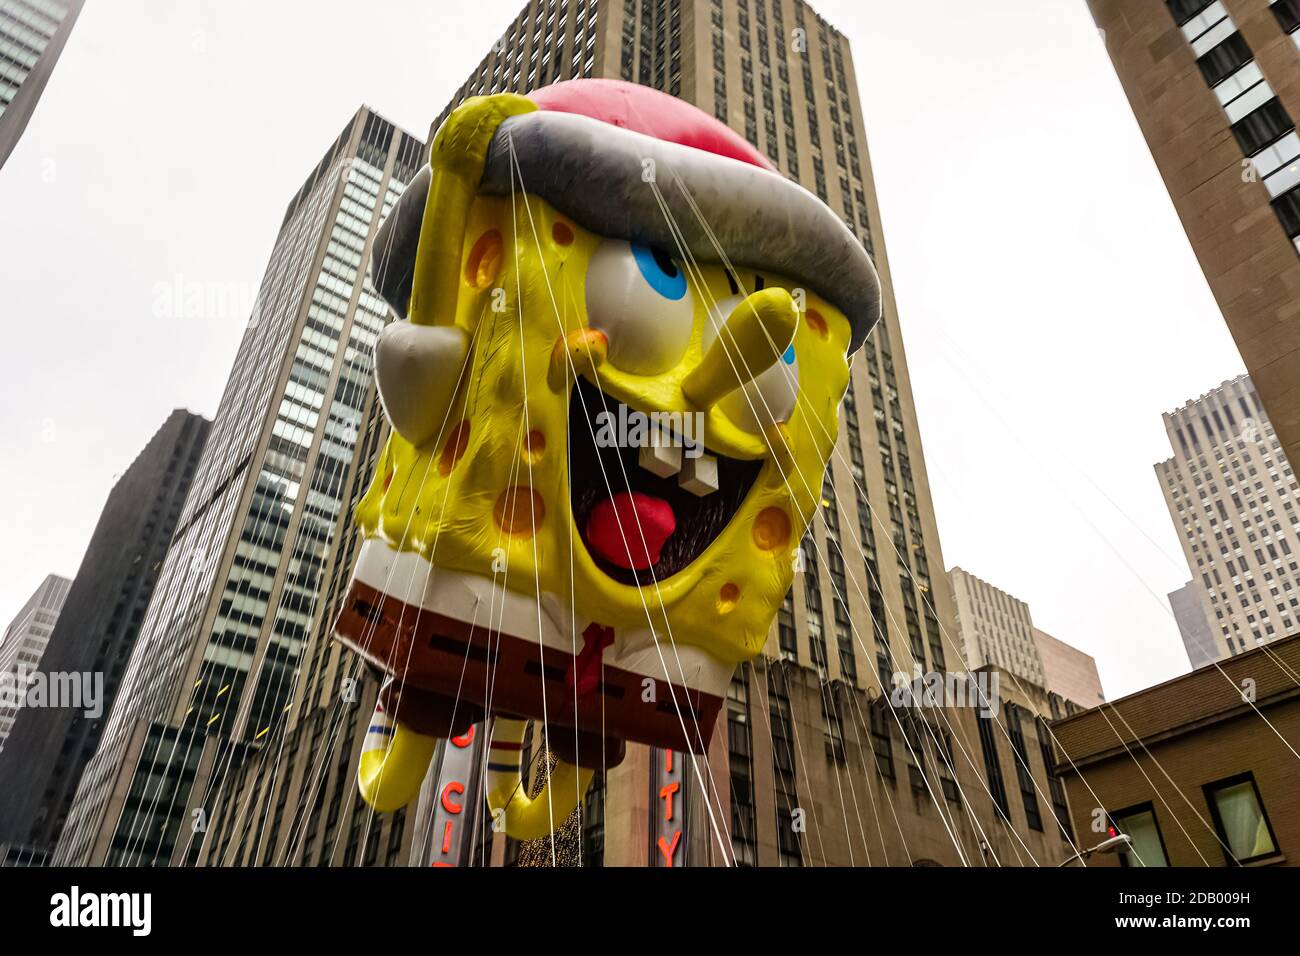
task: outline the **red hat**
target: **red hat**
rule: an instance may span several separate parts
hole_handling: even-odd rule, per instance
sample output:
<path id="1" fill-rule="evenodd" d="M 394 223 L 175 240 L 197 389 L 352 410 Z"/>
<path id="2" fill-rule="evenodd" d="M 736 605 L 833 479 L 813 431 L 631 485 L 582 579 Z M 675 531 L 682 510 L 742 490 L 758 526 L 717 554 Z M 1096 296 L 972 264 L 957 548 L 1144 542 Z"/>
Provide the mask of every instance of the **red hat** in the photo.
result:
<path id="1" fill-rule="evenodd" d="M 776 171 L 767 158 L 726 125 L 691 104 L 649 87 L 606 78 L 560 82 L 527 94 L 539 109 L 505 119 L 489 148 L 480 190 L 488 195 L 509 195 L 513 188 L 536 196 L 596 234 L 652 245 L 676 255 L 682 243 L 701 262 L 727 261 L 739 268 L 776 273 L 807 286 L 843 311 L 852 325 L 850 352 L 858 347 L 880 316 L 880 286 L 873 264 L 859 240 L 820 199 Z M 398 205 L 379 238 L 372 274 L 382 277 L 375 285 L 400 315 L 404 315 L 415 251 L 428 183 L 427 169 L 409 186 Z"/>
<path id="2" fill-rule="evenodd" d="M 530 93 L 527 98 L 537 104 L 539 110 L 578 114 L 664 141 L 691 147 L 774 171 L 774 167 L 765 155 L 725 124 L 685 101 L 646 86 L 611 79 L 586 79 L 559 82 Z"/>

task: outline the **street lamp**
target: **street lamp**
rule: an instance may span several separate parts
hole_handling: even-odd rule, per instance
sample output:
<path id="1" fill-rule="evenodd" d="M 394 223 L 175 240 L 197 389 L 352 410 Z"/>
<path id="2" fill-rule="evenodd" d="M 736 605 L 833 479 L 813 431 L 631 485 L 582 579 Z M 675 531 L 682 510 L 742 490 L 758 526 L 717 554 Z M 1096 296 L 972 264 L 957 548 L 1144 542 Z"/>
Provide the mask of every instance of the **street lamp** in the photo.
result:
<path id="1" fill-rule="evenodd" d="M 1108 854 L 1131 847 L 1133 839 L 1127 834 L 1114 832 L 1109 837 L 1087 850 L 1077 851 L 1070 857 L 1058 864 L 1058 868 L 1063 867 L 1071 863 L 1076 859 L 1083 860 L 1094 854 Z"/>

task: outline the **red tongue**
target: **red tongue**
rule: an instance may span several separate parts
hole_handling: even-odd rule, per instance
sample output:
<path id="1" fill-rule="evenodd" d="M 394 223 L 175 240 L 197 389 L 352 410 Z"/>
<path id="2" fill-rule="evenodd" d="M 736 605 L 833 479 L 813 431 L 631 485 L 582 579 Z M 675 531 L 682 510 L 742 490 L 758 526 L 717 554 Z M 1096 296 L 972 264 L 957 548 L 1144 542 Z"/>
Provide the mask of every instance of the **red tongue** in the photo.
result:
<path id="1" fill-rule="evenodd" d="M 658 562 L 662 546 L 675 529 L 675 516 L 671 505 L 665 500 L 638 492 L 621 492 L 601 502 L 591 512 L 587 526 L 587 542 L 594 552 L 604 559 L 622 568 L 638 570 L 647 568 Z"/>

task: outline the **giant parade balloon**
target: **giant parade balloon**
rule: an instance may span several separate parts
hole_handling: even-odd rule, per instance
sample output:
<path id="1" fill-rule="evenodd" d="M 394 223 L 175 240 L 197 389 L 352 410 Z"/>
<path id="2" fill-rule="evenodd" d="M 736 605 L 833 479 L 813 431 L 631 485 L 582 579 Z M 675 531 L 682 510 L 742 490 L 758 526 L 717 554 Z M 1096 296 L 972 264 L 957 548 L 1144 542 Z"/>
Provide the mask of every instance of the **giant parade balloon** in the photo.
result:
<path id="1" fill-rule="evenodd" d="M 404 192 L 376 237 L 370 281 L 396 315 L 374 349 L 377 385 L 391 429 L 355 518 L 363 538 L 335 637 L 388 675 L 361 754 L 358 786 L 379 812 L 403 807 L 416 796 L 438 742 L 488 720 L 487 802 L 509 836 L 532 840 L 553 831 L 577 805 L 595 771 L 618 764 L 628 741 L 705 754 L 736 666 L 759 655 L 794 574 L 800 541 L 821 500 L 822 476 L 835 442 L 851 357 L 880 316 L 880 282 L 862 243 L 820 199 L 782 175 L 742 137 L 692 105 L 645 86 L 592 78 L 560 83 L 533 92 L 470 98 L 450 114 L 433 139 L 428 164 Z M 547 746 L 559 759 L 541 793 L 531 799 L 520 781 L 528 720 L 545 721 Z"/>

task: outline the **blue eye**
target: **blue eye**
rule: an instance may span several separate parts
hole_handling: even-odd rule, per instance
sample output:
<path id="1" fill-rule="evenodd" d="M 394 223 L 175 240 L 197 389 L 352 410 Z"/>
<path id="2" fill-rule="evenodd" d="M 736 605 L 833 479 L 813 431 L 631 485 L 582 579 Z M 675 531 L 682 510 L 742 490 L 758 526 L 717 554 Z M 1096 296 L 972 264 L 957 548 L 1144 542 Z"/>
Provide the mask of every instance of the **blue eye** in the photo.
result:
<path id="1" fill-rule="evenodd" d="M 785 365 L 792 365 L 795 360 L 795 352 L 793 343 L 791 343 L 781 357 Z"/>
<path id="2" fill-rule="evenodd" d="M 633 243 L 631 247 L 635 261 L 643 278 L 658 293 L 668 300 L 680 300 L 687 292 L 687 281 L 684 273 L 668 255 L 659 249 L 645 245 Z"/>
<path id="3" fill-rule="evenodd" d="M 608 357 L 611 364 L 623 371 L 639 375 L 659 375 L 680 362 L 689 344 L 694 326 L 695 306 L 682 268 L 663 252 L 646 245 L 635 245 L 623 240 L 603 240 L 592 255 L 587 268 L 585 294 L 587 318 L 590 327 L 604 333 L 609 338 Z"/>

